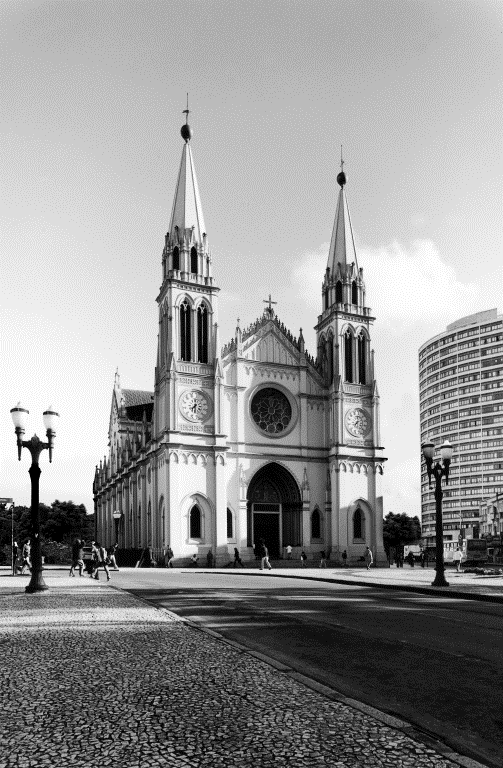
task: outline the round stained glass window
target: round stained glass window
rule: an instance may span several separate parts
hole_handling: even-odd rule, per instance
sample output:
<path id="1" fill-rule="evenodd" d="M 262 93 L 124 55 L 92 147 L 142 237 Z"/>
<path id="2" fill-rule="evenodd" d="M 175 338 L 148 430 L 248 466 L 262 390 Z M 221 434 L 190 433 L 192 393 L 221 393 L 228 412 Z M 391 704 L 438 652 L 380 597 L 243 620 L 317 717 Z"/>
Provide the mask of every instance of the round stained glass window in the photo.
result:
<path id="1" fill-rule="evenodd" d="M 279 435 L 287 428 L 291 421 L 292 415 L 292 410 L 288 399 L 281 391 L 271 388 L 266 388 L 259 391 L 252 400 L 251 409 L 252 418 L 261 430 L 272 435 Z"/>

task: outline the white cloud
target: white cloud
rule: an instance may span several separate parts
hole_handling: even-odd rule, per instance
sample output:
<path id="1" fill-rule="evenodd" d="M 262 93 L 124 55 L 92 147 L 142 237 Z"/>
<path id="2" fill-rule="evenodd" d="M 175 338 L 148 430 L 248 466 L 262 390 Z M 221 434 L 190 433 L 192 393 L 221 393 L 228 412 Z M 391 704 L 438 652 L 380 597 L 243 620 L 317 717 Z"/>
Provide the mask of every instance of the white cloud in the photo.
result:
<path id="1" fill-rule="evenodd" d="M 376 352 L 376 376 L 381 399 L 381 436 L 388 460 L 385 477 L 385 511 L 402 511 L 411 515 L 420 514 L 419 477 L 420 466 L 419 435 L 418 350 L 420 345 L 436 334 L 444 331 L 447 324 L 473 312 L 489 308 L 483 305 L 482 287 L 476 283 L 465 284 L 458 277 L 454 268 L 447 264 L 432 240 L 416 239 L 408 247 L 396 242 L 380 248 L 357 247 L 359 265 L 362 269 L 367 291 L 367 302 L 376 318 L 372 331 L 372 344 Z M 315 307 L 318 312 L 321 307 L 321 282 L 325 270 L 329 244 L 325 242 L 316 250 L 303 253 L 292 273 L 293 289 L 304 305 L 297 307 L 307 329 Z M 314 335 L 305 334 L 308 346 L 315 350 Z"/>

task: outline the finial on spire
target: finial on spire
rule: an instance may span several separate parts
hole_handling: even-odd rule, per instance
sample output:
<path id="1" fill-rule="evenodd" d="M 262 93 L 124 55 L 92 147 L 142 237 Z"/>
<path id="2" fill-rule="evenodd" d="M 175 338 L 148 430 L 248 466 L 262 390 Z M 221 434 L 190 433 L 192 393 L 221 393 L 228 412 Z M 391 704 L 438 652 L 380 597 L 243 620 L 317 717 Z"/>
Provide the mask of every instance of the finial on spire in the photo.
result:
<path id="1" fill-rule="evenodd" d="M 341 144 L 341 159 L 340 164 L 341 170 L 339 174 L 337 176 L 337 182 L 341 187 L 342 188 L 346 183 L 346 177 L 343 168 L 344 164 L 342 146 Z"/>
<path id="2" fill-rule="evenodd" d="M 190 112 L 189 108 L 188 97 L 188 92 L 187 95 L 187 104 L 186 109 L 181 112 L 186 115 L 186 121 L 185 125 L 183 125 L 181 129 L 181 134 L 186 143 L 187 143 L 191 140 L 193 133 L 191 128 L 188 123 L 188 116 Z"/>

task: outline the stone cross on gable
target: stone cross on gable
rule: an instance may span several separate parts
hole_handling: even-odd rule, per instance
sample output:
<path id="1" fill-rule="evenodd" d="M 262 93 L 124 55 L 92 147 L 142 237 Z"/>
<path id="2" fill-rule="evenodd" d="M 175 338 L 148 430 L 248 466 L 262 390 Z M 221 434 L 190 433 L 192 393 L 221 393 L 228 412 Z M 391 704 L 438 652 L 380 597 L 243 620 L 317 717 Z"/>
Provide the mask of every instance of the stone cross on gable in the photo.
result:
<path id="1" fill-rule="evenodd" d="M 271 296 L 271 294 L 269 294 L 269 298 L 265 300 L 262 301 L 267 304 L 269 306 L 265 308 L 265 312 L 271 317 L 275 316 L 274 315 L 274 311 L 272 307 L 273 303 L 275 306 L 277 303 L 276 301 L 272 301 Z"/>

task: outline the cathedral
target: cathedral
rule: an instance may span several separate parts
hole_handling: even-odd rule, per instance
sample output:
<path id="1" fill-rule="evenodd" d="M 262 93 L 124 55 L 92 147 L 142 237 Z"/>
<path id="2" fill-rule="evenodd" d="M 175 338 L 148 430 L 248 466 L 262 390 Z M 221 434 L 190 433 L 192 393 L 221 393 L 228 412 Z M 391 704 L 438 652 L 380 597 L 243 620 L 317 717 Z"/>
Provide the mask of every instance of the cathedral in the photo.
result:
<path id="1" fill-rule="evenodd" d="M 336 564 L 345 550 L 348 564 L 359 564 L 368 545 L 377 564 L 386 563 L 382 537 L 383 503 L 381 487 L 384 461 L 379 431 L 379 397 L 374 372 L 374 354 L 370 347 L 370 333 L 374 318 L 366 305 L 363 269 L 359 268 L 345 189 L 346 177 L 342 167 L 336 179 L 340 187 L 325 274 L 321 276 L 321 311 L 316 322 L 317 350 L 316 359 L 306 351 L 302 330 L 297 338 L 281 322 L 270 299 L 260 317 L 243 329 L 239 323 L 231 342 L 221 347 L 218 320 L 218 293 L 191 147 L 192 131 L 187 121 L 180 131 L 184 142 L 169 225 L 162 254 L 162 284 L 157 299 L 159 315 L 157 358 L 152 392 L 123 388 L 116 372 L 109 420 L 109 455 L 97 466 L 93 485 L 97 538 L 106 544 L 118 539 L 120 549 L 135 550 L 150 544 L 158 560 L 169 545 L 178 565 L 185 565 L 195 552 L 204 563 L 210 551 L 217 565 L 228 564 L 236 547 L 243 560 L 254 560 L 254 546 L 263 538 L 273 559 L 282 558 L 288 545 L 298 558 L 302 549 L 317 564 L 321 550 Z"/>

